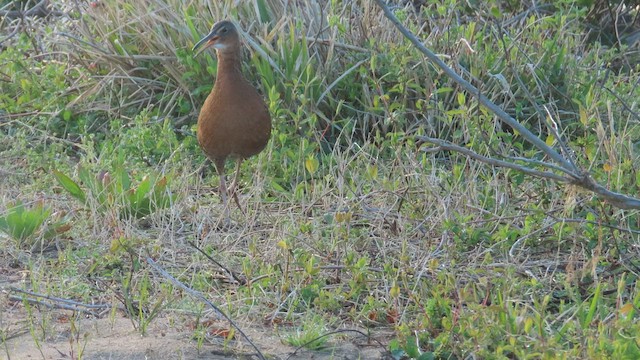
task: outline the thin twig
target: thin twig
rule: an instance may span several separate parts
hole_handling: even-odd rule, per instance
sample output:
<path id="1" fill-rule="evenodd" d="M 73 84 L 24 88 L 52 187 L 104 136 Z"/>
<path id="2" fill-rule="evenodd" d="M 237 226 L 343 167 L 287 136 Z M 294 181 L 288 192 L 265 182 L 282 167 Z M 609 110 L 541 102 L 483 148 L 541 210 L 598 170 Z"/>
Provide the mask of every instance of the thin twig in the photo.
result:
<path id="1" fill-rule="evenodd" d="M 331 83 L 320 96 L 316 102 L 316 108 L 323 101 L 325 97 L 331 90 L 336 85 L 352 72 L 357 69 L 364 63 L 370 59 L 370 57 L 367 57 L 367 58 L 360 61 L 348 69 Z"/>
<path id="2" fill-rule="evenodd" d="M 508 255 L 512 258 L 516 257 L 515 256 L 515 251 L 519 246 L 520 243 L 532 237 L 537 234 L 545 231 L 557 224 L 557 223 L 558 222 L 554 221 L 553 222 L 542 227 L 532 231 L 526 234 L 515 241 L 510 248 Z"/>
<path id="3" fill-rule="evenodd" d="M 570 179 L 548 171 L 542 171 L 531 169 L 531 168 L 505 161 L 487 157 L 479 154 L 467 148 L 462 147 L 445 140 L 442 140 L 425 136 L 416 137 L 420 140 L 438 145 L 442 149 L 458 152 L 468 156 L 474 159 L 488 164 L 494 166 L 507 168 L 519 171 L 529 175 L 535 176 L 541 178 L 546 178 L 567 183 L 571 181 Z"/>
<path id="4" fill-rule="evenodd" d="M 36 298 L 20 296 L 16 295 L 11 295 L 7 298 L 12 301 L 16 301 L 20 302 L 22 301 L 26 301 L 31 304 L 37 305 L 44 306 L 51 309 L 61 309 L 84 313 L 90 315 L 97 316 L 98 314 L 94 311 L 77 306 L 58 303 L 51 303 L 41 300 L 36 299 Z"/>
<path id="5" fill-rule="evenodd" d="M 19 32 L 22 27 L 22 21 L 20 18 L 17 25 L 15 25 L 11 33 L 10 33 L 5 37 L 0 40 L 0 46 L 2 46 L 2 44 L 10 39 L 15 36 Z"/>
<path id="6" fill-rule="evenodd" d="M 553 117 L 547 106 L 543 104 L 543 107 L 547 115 L 547 121 L 550 122 L 549 128 L 553 137 L 554 137 L 560 146 L 565 156 L 572 165 L 577 168 L 577 167 L 573 160 L 572 154 L 573 152 L 571 151 L 563 140 L 559 132 L 559 127 L 558 122 Z"/>
<path id="7" fill-rule="evenodd" d="M 519 161 L 539 166 L 544 167 L 546 167 L 553 170 L 560 171 L 560 167 L 554 164 L 541 161 L 535 159 L 531 159 L 523 157 L 506 156 L 505 158 L 502 154 L 494 153 L 498 156 L 504 157 L 504 158 L 508 160 L 515 161 Z"/>
<path id="8" fill-rule="evenodd" d="M 189 246 L 190 245 L 212 262 L 225 271 L 232 281 L 231 282 L 235 281 L 235 282 L 239 284 L 245 285 L 248 283 L 247 282 L 246 278 L 242 278 L 236 275 L 236 273 L 230 270 L 217 261 L 203 250 L 190 241 L 188 241 Z"/>
<path id="9" fill-rule="evenodd" d="M 78 311 L 96 316 L 95 310 L 104 310 L 113 308 L 113 305 L 109 304 L 86 304 L 71 300 L 32 292 L 14 287 L 7 287 L 10 292 L 20 293 L 30 296 L 26 297 L 17 295 L 10 295 L 9 299 L 13 301 L 26 301 L 32 304 L 42 305 L 51 308 L 59 308 L 67 310 Z"/>
<path id="10" fill-rule="evenodd" d="M 0 11 L 0 15 L 8 19 L 12 19 L 30 17 L 46 17 L 50 15 L 57 16 L 65 16 L 66 13 L 59 11 L 50 9 L 50 0 L 42 0 L 32 7 L 26 10 L 4 10 Z"/>
<path id="11" fill-rule="evenodd" d="M 620 102 L 624 109 L 632 115 L 633 115 L 636 120 L 640 122 L 640 114 L 632 110 L 632 108 L 615 92 L 607 87 L 603 85 L 601 85 L 601 87 L 612 95 Z M 637 13 L 640 14 L 640 12 Z"/>
<path id="12" fill-rule="evenodd" d="M 338 42 L 328 39 L 322 39 L 314 37 L 308 36 L 304 37 L 299 37 L 299 39 L 304 39 L 313 43 L 316 43 L 327 46 L 333 46 L 343 48 L 349 50 L 365 53 L 370 53 L 370 50 L 357 46 Z"/>

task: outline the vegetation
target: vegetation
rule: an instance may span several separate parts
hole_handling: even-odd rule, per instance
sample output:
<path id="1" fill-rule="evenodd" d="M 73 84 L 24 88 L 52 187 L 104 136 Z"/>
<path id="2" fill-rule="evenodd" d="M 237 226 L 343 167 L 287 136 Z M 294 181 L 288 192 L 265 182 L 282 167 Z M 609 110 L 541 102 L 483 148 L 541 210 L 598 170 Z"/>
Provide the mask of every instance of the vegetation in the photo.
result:
<path id="1" fill-rule="evenodd" d="M 640 359 L 639 209 L 620 209 L 587 190 L 483 163 L 426 143 L 420 137 L 443 139 L 485 156 L 537 166 L 548 158 L 431 63 L 401 35 L 373 0 L 314 2 L 274 0 L 193 2 L 181 0 L 62 2 L 46 17 L 2 17 L 0 66 L 0 265 L 0 272 L 28 274 L 24 279 L 0 284 L 10 294 L 12 287 L 89 304 L 110 304 L 128 316 L 141 335 L 160 317 L 186 313 L 200 322 L 193 329 L 193 346 L 202 346 L 212 332 L 230 343 L 235 330 L 207 328 L 203 307 L 146 264 L 147 255 L 190 288 L 200 292 L 244 328 L 257 327 L 288 345 L 319 351 L 354 339 L 350 333 L 322 336 L 338 329 L 356 329 L 380 342 L 396 358 L 435 359 L 495 358 Z M 450 67 L 527 128 L 609 190 L 632 196 L 640 195 L 639 32 L 637 2 L 555 0 L 544 6 L 510 0 L 475 1 L 392 1 L 395 16 Z M 275 124 L 266 151 L 242 164 L 241 209 L 231 207 L 234 228 L 218 229 L 222 209 L 211 185 L 218 183 L 194 137 L 197 112 L 212 86 L 217 62 L 212 52 L 194 59 L 190 49 L 214 21 L 230 17 L 247 33 L 244 72 L 265 95 Z M 23 298 L 30 334 L 39 349 L 48 336 L 46 318 L 33 315 L 61 310 L 38 308 Z M 6 350 L 10 327 L 0 314 L 0 338 Z M 228 270 L 219 268 L 191 245 L 197 246 Z M 79 337 L 72 346 L 75 353 L 87 352 Z M 99 292 L 95 282 L 110 285 Z"/>

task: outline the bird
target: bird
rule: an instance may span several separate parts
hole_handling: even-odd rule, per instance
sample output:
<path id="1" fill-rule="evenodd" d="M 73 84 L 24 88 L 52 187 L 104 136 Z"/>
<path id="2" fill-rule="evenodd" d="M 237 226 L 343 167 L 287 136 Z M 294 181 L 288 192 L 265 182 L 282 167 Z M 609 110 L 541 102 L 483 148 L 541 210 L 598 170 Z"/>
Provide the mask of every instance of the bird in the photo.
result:
<path id="1" fill-rule="evenodd" d="M 272 122 L 269 110 L 262 97 L 256 89 L 242 74 L 241 43 L 240 35 L 236 27 L 231 21 L 223 20 L 214 24 L 209 33 L 197 42 L 192 49 L 194 58 L 211 46 L 216 50 L 217 60 L 217 72 L 214 84 L 200 111 L 197 122 L 197 137 L 199 145 L 207 157 L 214 163 L 219 179 L 219 192 L 224 208 L 225 223 L 229 225 L 229 193 L 233 196 L 237 204 L 241 208 L 237 198 L 236 190 L 242 161 L 261 152 L 267 145 L 271 135 Z M 236 165 L 234 179 L 230 187 L 226 187 L 225 172 L 225 163 L 227 159 L 236 159 Z"/>

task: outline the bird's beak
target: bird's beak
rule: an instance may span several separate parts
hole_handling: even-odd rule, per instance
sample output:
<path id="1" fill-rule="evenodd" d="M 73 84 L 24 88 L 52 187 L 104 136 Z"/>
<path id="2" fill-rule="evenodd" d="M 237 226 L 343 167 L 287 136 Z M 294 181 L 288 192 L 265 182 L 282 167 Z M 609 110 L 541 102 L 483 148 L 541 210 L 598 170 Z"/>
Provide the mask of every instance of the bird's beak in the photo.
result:
<path id="1" fill-rule="evenodd" d="M 192 49 L 192 53 L 193 52 L 197 50 L 197 52 L 192 56 L 195 57 L 197 56 L 209 47 L 215 44 L 219 37 L 218 37 L 216 32 L 212 31 L 207 35 L 196 43 Z"/>

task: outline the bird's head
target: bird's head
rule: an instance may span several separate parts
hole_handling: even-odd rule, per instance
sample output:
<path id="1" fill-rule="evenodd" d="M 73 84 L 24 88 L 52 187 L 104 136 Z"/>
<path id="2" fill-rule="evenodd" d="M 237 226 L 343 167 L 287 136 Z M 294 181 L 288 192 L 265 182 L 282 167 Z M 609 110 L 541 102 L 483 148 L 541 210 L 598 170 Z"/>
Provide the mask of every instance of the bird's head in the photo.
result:
<path id="1" fill-rule="evenodd" d="M 236 28 L 232 22 L 226 20 L 220 21 L 214 24 L 209 34 L 204 37 L 195 44 L 192 51 L 197 51 L 194 55 L 194 57 L 198 55 L 208 48 L 212 46 L 219 52 L 225 53 L 230 52 L 236 52 L 240 45 L 240 40 L 238 32 Z"/>

